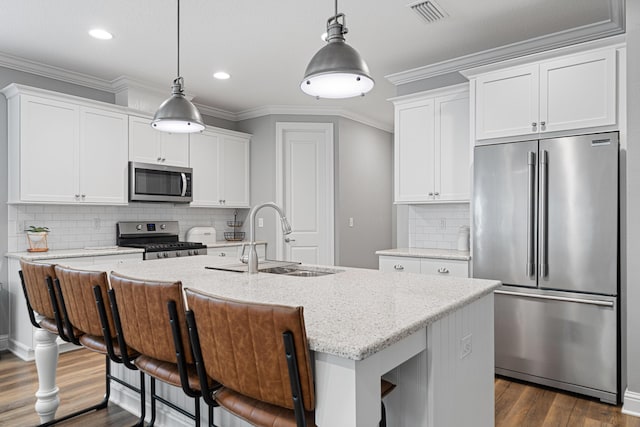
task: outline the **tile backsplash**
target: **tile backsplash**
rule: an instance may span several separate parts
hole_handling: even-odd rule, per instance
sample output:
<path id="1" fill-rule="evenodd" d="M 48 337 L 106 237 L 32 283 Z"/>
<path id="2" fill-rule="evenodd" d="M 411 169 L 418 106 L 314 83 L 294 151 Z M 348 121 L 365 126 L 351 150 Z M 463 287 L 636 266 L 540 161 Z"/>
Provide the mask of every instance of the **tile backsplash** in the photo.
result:
<path id="1" fill-rule="evenodd" d="M 463 225 L 470 226 L 470 207 L 468 203 L 461 203 L 457 204 L 445 204 L 411 205 L 409 207 L 408 215 L 409 247 L 422 248 L 457 249 L 457 244 L 459 227 Z"/>
<path id="2" fill-rule="evenodd" d="M 224 231 L 228 229 L 226 221 L 234 219 L 234 209 L 196 208 L 170 204 L 132 203 L 127 206 L 54 205 L 8 205 L 8 251 L 26 251 L 28 244 L 24 230 L 31 225 L 48 227 L 51 231 L 48 236 L 48 245 L 51 250 L 81 248 L 95 246 L 110 246 L 116 244 L 116 222 L 123 221 L 150 220 L 178 220 L 180 227 L 180 240 L 184 239 L 187 230 L 194 226 L 212 226 L 216 228 L 218 240 L 222 240 Z M 238 209 L 238 220 L 244 220 L 249 209 Z"/>

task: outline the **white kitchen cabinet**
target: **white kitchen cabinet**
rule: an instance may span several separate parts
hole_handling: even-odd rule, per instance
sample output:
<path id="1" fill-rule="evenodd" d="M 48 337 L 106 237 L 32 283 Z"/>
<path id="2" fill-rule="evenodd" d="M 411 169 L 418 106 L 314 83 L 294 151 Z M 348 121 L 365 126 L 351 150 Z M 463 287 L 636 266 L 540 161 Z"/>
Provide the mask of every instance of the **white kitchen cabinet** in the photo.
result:
<path id="1" fill-rule="evenodd" d="M 90 102 L 80 101 L 75 102 L 75 97 L 58 95 L 52 92 L 28 88 L 13 84 L 3 90 L 8 99 L 8 122 L 9 134 L 8 159 L 9 203 L 53 203 L 70 204 L 79 203 L 116 205 L 127 204 L 126 170 L 127 156 L 127 116 L 116 109 Z"/>
<path id="2" fill-rule="evenodd" d="M 239 242 L 237 245 L 220 247 L 209 247 L 207 250 L 207 256 L 222 258 L 228 258 L 229 264 L 238 263 L 242 254 L 244 244 L 245 246 L 245 255 L 248 255 L 249 246 L 244 242 Z M 266 243 L 256 243 L 256 251 L 260 260 L 265 259 L 266 255 Z"/>
<path id="3" fill-rule="evenodd" d="M 190 148 L 191 158 L 190 163 L 193 170 L 193 201 L 190 206 L 205 207 L 249 207 L 249 135 L 213 128 L 208 128 L 202 132 L 190 134 Z"/>
<path id="4" fill-rule="evenodd" d="M 528 65 L 478 75 L 475 82 L 476 93 L 475 112 L 475 131 L 477 140 L 528 135 L 536 137 L 544 133 L 591 128 L 616 124 L 616 54 L 614 49 L 606 49 L 571 55 Z"/>
<path id="5" fill-rule="evenodd" d="M 189 134 L 183 133 L 169 133 L 156 130 L 151 127 L 151 119 L 142 117 L 129 116 L 129 161 L 185 167 L 189 167 Z"/>
<path id="6" fill-rule="evenodd" d="M 417 203 L 463 201 L 468 201 L 470 196 L 470 164 L 469 155 L 470 151 L 469 132 L 469 102 L 467 84 L 444 90 L 424 93 L 395 99 L 395 203 Z"/>
<path id="7" fill-rule="evenodd" d="M 379 256 L 379 270 L 387 272 L 395 271 L 396 272 L 405 272 L 454 277 L 469 277 L 469 265 L 468 261 L 460 260 L 397 256 Z"/>

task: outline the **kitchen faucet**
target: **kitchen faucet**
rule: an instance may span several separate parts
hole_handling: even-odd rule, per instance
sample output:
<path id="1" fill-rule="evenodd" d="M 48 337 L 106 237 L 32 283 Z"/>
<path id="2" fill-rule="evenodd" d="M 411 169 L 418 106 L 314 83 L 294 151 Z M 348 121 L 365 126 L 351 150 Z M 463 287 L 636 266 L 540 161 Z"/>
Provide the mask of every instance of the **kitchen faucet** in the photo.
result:
<path id="1" fill-rule="evenodd" d="M 255 218 L 258 211 L 264 207 L 268 206 L 274 208 L 279 214 L 281 222 L 283 234 L 287 235 L 291 233 L 292 231 L 291 227 L 281 208 L 273 202 L 267 202 L 253 207 L 249 214 L 249 227 L 250 225 L 249 236 L 250 242 L 248 243 L 249 247 L 249 253 L 246 261 L 248 264 L 248 273 L 253 274 L 258 273 L 258 257 L 256 249 L 255 234 Z M 244 258 L 242 262 L 245 262 Z"/>

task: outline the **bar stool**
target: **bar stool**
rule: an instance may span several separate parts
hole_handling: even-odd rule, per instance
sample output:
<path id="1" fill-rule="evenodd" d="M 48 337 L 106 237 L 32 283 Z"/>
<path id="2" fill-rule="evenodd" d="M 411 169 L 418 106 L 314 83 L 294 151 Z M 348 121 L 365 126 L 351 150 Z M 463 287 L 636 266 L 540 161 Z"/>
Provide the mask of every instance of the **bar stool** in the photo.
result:
<path id="1" fill-rule="evenodd" d="M 19 274 L 30 321 L 32 325 L 42 331 L 46 331 L 45 336 L 36 334 L 36 361 L 38 365 L 38 377 L 39 389 L 37 395 L 43 392 L 47 394 L 52 392 L 57 394 L 57 388 L 55 384 L 55 369 L 57 365 L 58 353 L 58 347 L 55 341 L 57 336 L 69 341 L 68 335 L 80 335 L 80 331 L 75 331 L 66 328 L 55 292 L 54 283 L 56 276 L 54 264 L 36 262 L 20 259 L 21 268 Z M 42 423 L 40 426 L 49 426 L 104 407 L 102 402 L 100 403 L 74 412 L 63 417 Z M 45 410 L 53 414 L 57 408 L 59 401 L 55 398 L 55 402 L 47 401 Z M 45 348 L 39 348 L 43 342 Z M 40 403 L 39 396 L 36 409 Z"/>
<path id="2" fill-rule="evenodd" d="M 196 426 L 200 426 L 200 386 L 190 349 L 184 316 L 184 305 L 181 282 L 171 282 L 149 281 L 122 276 L 112 272 L 110 276 L 111 288 L 109 295 L 117 334 L 126 344 L 137 351 L 140 355 L 134 360 L 135 366 L 149 376 L 151 381 L 151 418 L 149 425 L 154 425 L 156 414 L 156 400 L 193 420 Z M 155 383 L 156 379 L 181 388 L 186 395 L 193 398 L 195 403 L 195 410 L 193 414 L 156 394 Z M 173 302 L 178 306 L 180 338 L 175 343 L 170 323 L 166 316 L 168 303 Z M 213 423 L 213 410 L 209 406 L 209 423 Z M 180 347 L 179 351 L 185 357 L 176 357 L 175 345 Z M 206 386 L 215 387 L 212 380 Z"/>
<path id="3" fill-rule="evenodd" d="M 256 426 L 265 427 L 282 426 L 315 427 L 315 402 L 313 376 L 302 307 L 290 307 L 277 305 L 243 302 L 212 296 L 190 289 L 185 289 L 188 310 L 186 316 L 191 342 L 204 400 L 210 405 L 217 403 L 232 413 Z M 210 377 L 223 385 L 219 390 L 206 389 Z M 382 380 L 382 391 L 394 387 L 389 382 Z"/>
<path id="4" fill-rule="evenodd" d="M 117 340 L 112 314 L 105 309 L 104 300 L 107 296 L 109 285 L 107 273 L 102 271 L 90 271 L 74 269 L 57 265 L 55 271 L 57 277 L 54 281 L 58 300 L 65 324 L 66 330 L 72 331 L 68 336 L 69 341 L 77 345 L 81 345 L 89 350 L 105 355 L 105 396 L 101 403 L 95 405 L 96 409 L 107 408 L 112 380 L 134 391 L 140 395 L 140 417 L 136 426 L 143 426 L 145 417 L 145 382 L 144 373 L 140 371 L 140 387 L 135 386 L 111 374 L 111 361 L 117 363 L 124 364 L 122 354 L 126 352 L 126 359 L 136 358 L 139 354 L 129 348 L 120 346 Z M 138 370 L 133 364 L 126 364 L 127 368 Z"/>

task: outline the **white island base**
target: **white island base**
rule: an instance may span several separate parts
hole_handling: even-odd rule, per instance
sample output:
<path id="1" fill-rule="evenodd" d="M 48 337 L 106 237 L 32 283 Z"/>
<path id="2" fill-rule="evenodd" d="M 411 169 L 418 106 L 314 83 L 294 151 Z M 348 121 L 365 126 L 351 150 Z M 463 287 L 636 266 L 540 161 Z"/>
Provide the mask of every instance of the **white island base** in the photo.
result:
<path id="1" fill-rule="evenodd" d="M 493 292 L 448 314 L 409 336 L 362 360 L 353 360 L 326 353 L 312 352 L 315 360 L 316 424 L 320 427 L 377 427 L 380 417 L 380 377 L 383 376 L 398 386 L 385 400 L 388 427 L 494 426 L 494 343 Z M 115 383 L 112 387 L 111 401 L 138 416 L 139 398 L 129 390 Z M 156 426 L 191 426 L 191 421 L 158 403 Z M 158 382 L 159 393 L 189 410 L 193 410 L 193 401 L 185 396 L 180 389 Z M 227 427 L 248 426 L 245 422 L 220 409 L 215 409 L 216 424 Z M 119 365 L 113 365 L 113 373 L 137 384 L 138 375 Z M 206 406 L 202 404 L 203 422 L 206 426 Z"/>

